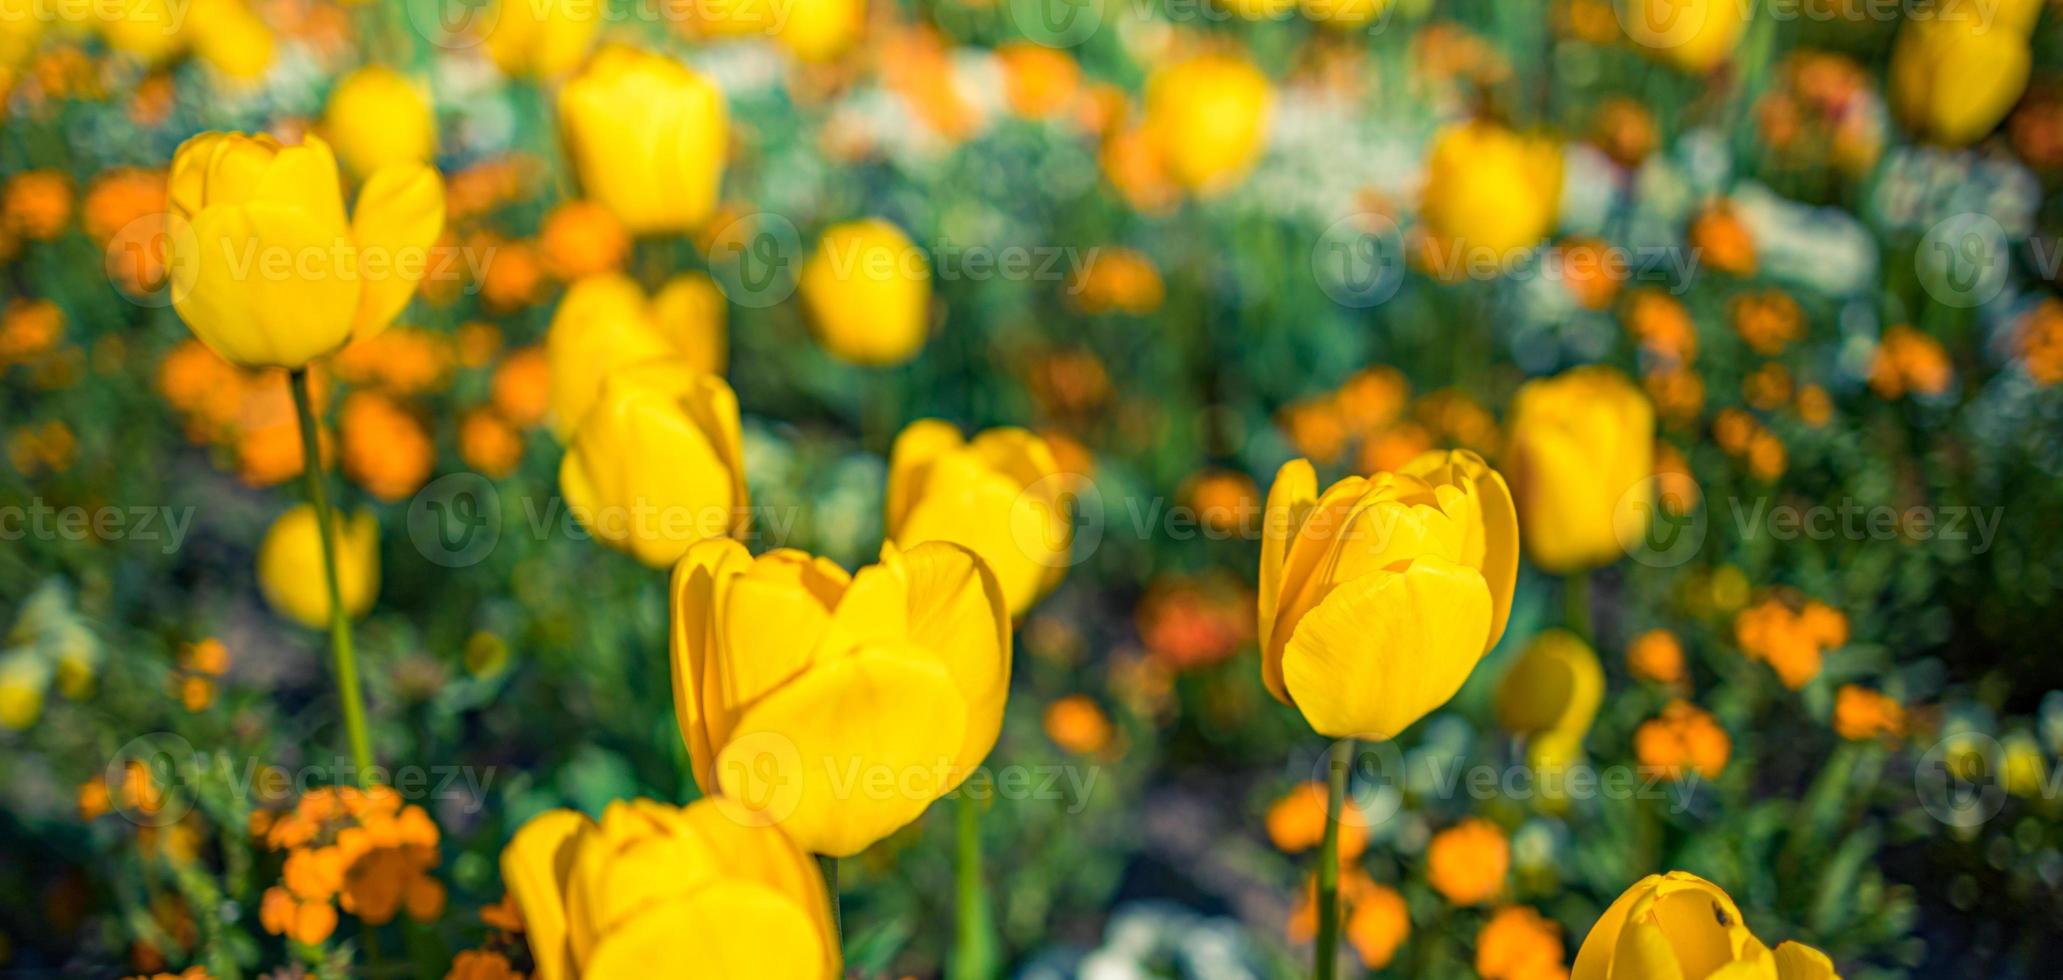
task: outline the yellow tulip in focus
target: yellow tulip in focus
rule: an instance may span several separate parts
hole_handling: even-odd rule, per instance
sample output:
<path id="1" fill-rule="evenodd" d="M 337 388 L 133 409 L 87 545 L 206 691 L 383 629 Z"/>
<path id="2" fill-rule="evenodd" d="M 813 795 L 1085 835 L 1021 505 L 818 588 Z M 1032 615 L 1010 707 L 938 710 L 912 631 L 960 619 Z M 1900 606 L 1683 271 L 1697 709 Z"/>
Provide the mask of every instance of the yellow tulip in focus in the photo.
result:
<path id="1" fill-rule="evenodd" d="M 869 219 L 835 225 L 824 232 L 814 253 L 802 269 L 798 286 L 816 338 L 831 354 L 849 362 L 867 366 L 890 366 L 908 361 L 922 348 L 929 326 L 932 272 L 928 258 L 898 227 L 882 219 Z"/>
<path id="2" fill-rule="evenodd" d="M 331 92 L 324 118 L 324 132 L 352 173 L 364 176 L 390 165 L 431 162 L 436 148 L 436 125 L 430 104 L 412 82 L 393 70 L 380 65 L 368 65 L 343 78 Z"/>
<path id="3" fill-rule="evenodd" d="M 245 367 L 299 367 L 354 340 L 379 333 L 405 308 L 431 262 L 428 250 L 442 231 L 445 209 L 443 182 L 435 170 L 420 164 L 397 164 L 376 170 L 361 186 L 354 213 L 347 218 L 335 160 L 327 143 L 311 135 L 301 145 L 285 145 L 269 136 L 210 132 L 185 141 L 174 156 L 169 181 L 170 212 L 181 223 L 171 236 L 172 297 L 176 311 L 199 338 L 223 358 Z"/>
<path id="4" fill-rule="evenodd" d="M 1629 37 L 1654 57 L 1664 60 L 1687 72 L 1700 74 L 1711 71 L 1731 54 L 1747 27 L 1746 7 L 1733 0 L 1621 0 L 1622 21 Z"/>
<path id="5" fill-rule="evenodd" d="M 1654 422 L 1653 408 L 1638 388 L 1615 370 L 1601 366 L 1588 366 L 1522 385 L 1513 402 L 1504 467 L 1518 500 L 1528 556 L 1544 571 L 1562 575 L 1611 563 L 1642 536 L 1652 515 Z"/>
<path id="6" fill-rule="evenodd" d="M 754 558 L 737 542 L 721 538 L 694 545 L 674 571 L 672 655 L 676 712 L 701 790 L 735 804 L 733 814 L 776 825 L 807 850 L 840 858 L 854 854 L 918 818 L 933 800 L 957 787 L 992 749 L 1001 725 L 1010 676 L 1010 631 L 1006 607 L 994 576 L 973 552 L 946 542 L 926 542 L 906 551 L 884 544 L 880 562 L 850 575 L 830 561 L 783 549 Z"/>
<path id="7" fill-rule="evenodd" d="M 1478 121 L 1450 127 L 1437 136 L 1427 162 L 1421 205 L 1433 273 L 1455 278 L 1474 268 L 1501 269 L 1552 234 L 1558 219 L 1562 180 L 1562 150 L 1552 141 L 1524 136 L 1499 125 Z"/>
<path id="8" fill-rule="evenodd" d="M 1502 636 L 1515 586 L 1519 535 L 1511 498 L 1502 477 L 1471 452 L 1424 453 L 1399 471 L 1346 478 L 1319 494 L 1312 464 L 1299 458 L 1282 467 L 1268 495 L 1259 578 L 1259 633 L 1264 683 L 1277 699 L 1298 708 L 1315 730 L 1324 736 L 1389 739 L 1452 697 L 1480 658 Z"/>
<path id="9" fill-rule="evenodd" d="M 571 512 L 600 540 L 656 567 L 675 563 L 695 541 L 743 532 L 749 521 L 738 406 L 734 393 L 723 380 L 676 359 L 627 366 L 604 379 L 597 400 L 580 423 L 560 467 L 560 487 Z"/>
<path id="10" fill-rule="evenodd" d="M 898 436 L 891 453 L 885 524 L 889 538 L 905 549 L 930 539 L 962 544 L 980 556 L 996 576 L 1011 615 L 1021 615 L 1063 578 L 1072 545 L 1072 525 L 1060 499 L 1063 487 L 1054 455 L 1044 439 L 1018 427 L 985 430 L 968 442 L 953 425 L 933 418 L 913 422 Z"/>
<path id="11" fill-rule="evenodd" d="M 555 79 L 577 67 L 594 40 L 602 15 L 601 7 L 561 0 L 501 0 L 486 21 L 485 47 L 491 59 L 508 76 Z"/>
<path id="12" fill-rule="evenodd" d="M 1586 937 L 1571 970 L 1571 980 L 1646 980 L 1668 977 L 1738 980 L 1839 980 L 1830 960 L 1820 951 L 1796 942 L 1784 942 L 1772 951 L 1750 932 L 1733 900 L 1718 886 L 1686 871 L 1647 876 L 1623 893 L 1602 915 Z"/>
<path id="13" fill-rule="evenodd" d="M 682 807 L 645 799 L 610 802 L 599 823 L 573 810 L 550 810 L 533 818 L 517 831 L 499 859 L 504 885 L 519 909 L 538 980 L 655 976 L 768 977 L 828 980 L 842 975 L 842 960 L 828 897 L 817 863 L 775 828 L 739 820 L 723 800 L 703 799 Z"/>
<path id="14" fill-rule="evenodd" d="M 1988 134 L 2017 102 L 2028 84 L 2032 57 L 2026 31 L 2017 29 L 2012 17 L 1942 16 L 1914 19 L 1902 26 L 1893 52 L 1888 81 L 1892 105 L 1903 123 L 1924 138 L 1951 147 L 1967 146 Z"/>
<path id="15" fill-rule="evenodd" d="M 714 283 L 703 273 L 689 272 L 670 280 L 649 303 L 642 288 L 630 277 L 612 272 L 587 276 L 575 282 L 563 296 L 549 328 L 546 347 L 550 370 L 553 432 L 563 440 L 569 439 L 598 395 L 605 379 L 623 368 L 653 360 L 680 359 L 701 372 L 721 375 L 725 364 L 727 307 Z"/>
<path id="16" fill-rule="evenodd" d="M 1156 70 L 1148 79 L 1144 98 L 1146 135 L 1173 181 L 1191 192 L 1208 194 L 1229 189 L 1243 178 L 1265 148 L 1273 98 L 1268 78 L 1250 62 L 1234 55 L 1202 55 Z"/>
<path id="17" fill-rule="evenodd" d="M 634 234 L 690 231 L 702 223 L 714 209 L 728 150 L 728 116 L 723 94 L 709 79 L 671 57 L 614 44 L 601 50 L 559 93 L 558 108 L 569 157 L 588 196 L 610 208 Z"/>
<path id="18" fill-rule="evenodd" d="M 264 597 L 277 613 L 314 630 L 329 624 L 330 607 L 325 576 L 322 544 L 315 509 L 303 503 L 282 514 L 266 532 L 258 549 L 257 579 Z M 333 513 L 339 593 L 348 619 L 361 617 L 371 608 L 379 588 L 378 529 L 371 512 L 361 511 L 354 515 Z"/>

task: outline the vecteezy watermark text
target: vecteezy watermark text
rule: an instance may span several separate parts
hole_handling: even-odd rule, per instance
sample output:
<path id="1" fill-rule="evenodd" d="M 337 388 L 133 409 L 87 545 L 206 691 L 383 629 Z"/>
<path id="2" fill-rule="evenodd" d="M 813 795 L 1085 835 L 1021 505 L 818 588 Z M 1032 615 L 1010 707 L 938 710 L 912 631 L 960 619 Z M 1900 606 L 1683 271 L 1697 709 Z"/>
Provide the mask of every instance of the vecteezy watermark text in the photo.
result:
<path id="1" fill-rule="evenodd" d="M 52 505 L 38 497 L 24 505 L 0 505 L 0 540 L 75 541 L 132 541 L 157 543 L 165 555 L 175 553 L 182 544 L 191 525 L 195 510 L 192 506 L 179 508 L 164 505 L 108 506 Z"/>

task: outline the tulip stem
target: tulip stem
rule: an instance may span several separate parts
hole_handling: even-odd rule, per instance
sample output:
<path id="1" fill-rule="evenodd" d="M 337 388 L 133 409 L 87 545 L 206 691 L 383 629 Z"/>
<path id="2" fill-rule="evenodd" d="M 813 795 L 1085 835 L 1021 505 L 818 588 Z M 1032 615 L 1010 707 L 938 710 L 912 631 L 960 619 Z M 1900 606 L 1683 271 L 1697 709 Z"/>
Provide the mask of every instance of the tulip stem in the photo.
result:
<path id="1" fill-rule="evenodd" d="M 1568 629 L 1575 633 L 1587 643 L 1595 643 L 1592 630 L 1590 571 L 1577 571 L 1564 576 L 1565 621 Z"/>
<path id="2" fill-rule="evenodd" d="M 334 520 L 328 499 L 316 418 L 314 413 L 307 369 L 303 367 L 290 371 L 292 393 L 297 412 L 304 453 L 304 479 L 308 495 L 317 517 L 329 606 L 329 622 L 335 674 L 349 746 L 359 785 L 370 783 L 373 762 L 348 615 L 341 599 Z"/>
<path id="3" fill-rule="evenodd" d="M 957 915 L 958 937 L 950 974 L 953 980 L 987 980 L 999 974 L 994 933 L 982 870 L 979 825 L 979 803 L 963 789 L 957 798 Z"/>
<path id="4" fill-rule="evenodd" d="M 1338 889 L 1339 868 L 1338 853 L 1339 825 L 1344 806 L 1346 784 L 1354 749 L 1354 739 L 1349 738 L 1336 741 L 1331 748 L 1328 769 L 1328 803 L 1316 877 L 1316 902 L 1317 932 L 1313 972 L 1314 980 L 1333 980 L 1337 964 L 1339 926 Z"/>
<path id="5" fill-rule="evenodd" d="M 838 858 L 827 855 L 819 855 L 818 859 L 827 891 L 829 907 L 834 934 L 834 938 L 842 950 L 842 914 L 838 870 Z"/>

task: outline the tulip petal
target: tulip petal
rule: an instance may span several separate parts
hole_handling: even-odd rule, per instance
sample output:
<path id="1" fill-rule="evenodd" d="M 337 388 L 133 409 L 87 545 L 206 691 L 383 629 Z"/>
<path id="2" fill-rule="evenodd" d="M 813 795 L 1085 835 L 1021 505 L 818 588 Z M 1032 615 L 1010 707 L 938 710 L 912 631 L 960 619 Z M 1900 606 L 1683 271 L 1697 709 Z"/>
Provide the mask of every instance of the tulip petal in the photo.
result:
<path id="1" fill-rule="evenodd" d="M 947 669 L 968 707 L 968 721 L 950 785 L 955 788 L 990 752 L 1000 732 L 1011 675 L 1011 634 L 1007 605 L 995 576 L 975 553 L 961 546 L 943 542 L 926 542 L 900 555 L 899 561 L 908 579 L 910 641 L 935 653 Z"/>
<path id="2" fill-rule="evenodd" d="M 1571 980 L 1609 980 L 1612 974 L 1612 959 L 1633 907 L 1664 878 L 1659 875 L 1648 875 L 1627 889 L 1601 914 L 1585 937 L 1571 968 Z"/>
<path id="3" fill-rule="evenodd" d="M 336 161 L 327 143 L 311 134 L 300 144 L 279 147 L 249 190 L 245 203 L 270 202 L 302 210 L 331 234 L 342 236 L 347 228 L 341 184 Z M 238 158 L 225 155 L 224 162 Z M 217 189 L 211 184 L 210 195 Z"/>
<path id="4" fill-rule="evenodd" d="M 716 650 L 715 624 L 720 582 L 744 571 L 752 561 L 746 547 L 731 538 L 711 538 L 694 544 L 676 567 L 672 579 L 672 623 L 670 649 L 676 716 L 691 758 L 697 785 L 707 792 L 714 788 L 712 770 L 715 754 L 704 712 L 702 679 Z"/>
<path id="5" fill-rule="evenodd" d="M 336 265 L 350 261 L 349 242 L 326 232 L 301 209 L 260 201 L 248 205 L 208 206 L 194 219 L 189 244 L 196 252 L 176 255 L 172 264 L 174 308 L 202 341 L 226 359 L 241 365 L 298 367 L 341 346 L 350 332 L 349 312 L 356 299 L 358 284 Z"/>
<path id="6" fill-rule="evenodd" d="M 356 308 L 354 337 L 363 338 L 384 330 L 406 307 L 429 268 L 429 250 L 442 232 L 446 207 L 443 182 L 434 168 L 414 163 L 386 165 L 371 175 L 359 193 L 350 229 L 360 252 L 362 293 Z"/>
<path id="7" fill-rule="evenodd" d="M 937 458 L 964 445 L 964 440 L 956 427 L 942 420 L 926 418 L 911 422 L 898 435 L 891 449 L 886 496 L 886 527 L 891 538 L 897 534 L 915 501 L 923 491 L 929 467 Z"/>
<path id="8" fill-rule="evenodd" d="M 1065 560 L 1071 530 L 1058 503 L 1039 493 L 1027 493 L 1022 485 L 986 466 L 969 452 L 950 452 L 932 464 L 923 491 L 893 539 L 906 548 L 928 541 L 952 541 L 977 552 L 995 575 L 1013 614 L 1024 612 L 1037 600 L 1049 566 Z"/>
<path id="9" fill-rule="evenodd" d="M 681 407 L 698 425 L 730 477 L 731 503 L 734 510 L 730 525 L 733 535 L 743 536 L 749 529 L 750 518 L 739 408 L 735 393 L 722 377 L 706 373 L 697 375 L 695 382 L 681 398 Z"/>
<path id="10" fill-rule="evenodd" d="M 1663 930 L 1650 921 L 1636 921 L 1628 924 L 1620 936 L 1611 967 L 1611 976 L 1615 978 L 1639 978 L 1643 980 L 1683 980 L 1687 977 L 1705 978 L 1705 972 L 1686 974 Z"/>
<path id="11" fill-rule="evenodd" d="M 1838 975 L 1830 958 L 1818 949 L 1793 941 L 1785 941 L 1774 948 L 1774 955 L 1778 980 L 1839 980 Z"/>
<path id="12" fill-rule="evenodd" d="M 825 961 L 822 942 L 807 913 L 792 898 L 764 885 L 727 879 L 713 883 L 689 897 L 655 906 L 601 937 L 582 974 L 583 980 L 644 980 L 654 975 L 655 966 L 668 963 L 685 965 L 684 957 L 692 955 L 693 975 L 716 977 L 820 977 Z"/>
<path id="13" fill-rule="evenodd" d="M 794 896 L 812 920 L 825 952 L 826 977 L 840 974 L 840 956 L 835 925 L 831 921 L 826 887 L 819 864 L 777 828 L 742 823 L 732 818 L 723 806 L 713 801 L 707 804 L 690 806 L 680 811 L 681 826 L 708 842 L 725 876 L 760 882 L 784 895 Z"/>
<path id="14" fill-rule="evenodd" d="M 919 817 L 934 798 L 945 793 L 951 766 L 965 732 L 968 707 L 945 668 L 919 648 L 874 647 L 816 665 L 744 712 L 716 763 L 721 795 L 754 809 L 810 851 L 840 858 L 856 853 Z"/>
<path id="15" fill-rule="evenodd" d="M 1281 678 L 1280 646 L 1270 641 L 1282 594 L 1282 584 L 1289 542 L 1296 537 L 1304 519 L 1318 498 L 1315 470 L 1308 460 L 1300 458 L 1284 464 L 1278 471 L 1266 499 L 1258 593 L 1258 633 L 1262 650 L 1262 672 L 1265 685 L 1279 701 L 1290 703 Z"/>
<path id="16" fill-rule="evenodd" d="M 722 598 L 722 612 L 716 620 L 719 654 L 711 688 L 704 701 L 712 744 L 720 746 L 737 737 L 731 728 L 741 714 L 769 692 L 805 671 L 830 620 L 830 608 L 823 598 L 800 584 L 799 577 L 813 573 L 812 566 L 787 558 L 771 561 L 764 555 L 746 574 L 733 578 Z"/>
<path id="17" fill-rule="evenodd" d="M 582 813 L 561 809 L 546 812 L 524 824 L 504 850 L 500 860 L 504 884 L 519 906 L 538 975 L 543 980 L 573 980 L 575 974 L 565 912 L 567 881 L 581 835 L 593 831 L 595 824 Z"/>
<path id="18" fill-rule="evenodd" d="M 1379 571 L 1339 585 L 1299 621 L 1283 653 L 1285 687 L 1315 731 L 1333 737 L 1390 738 L 1451 698 L 1481 657 L 1490 617 L 1489 592 L 1477 570 L 1429 555 L 1415 560 L 1401 572 Z"/>

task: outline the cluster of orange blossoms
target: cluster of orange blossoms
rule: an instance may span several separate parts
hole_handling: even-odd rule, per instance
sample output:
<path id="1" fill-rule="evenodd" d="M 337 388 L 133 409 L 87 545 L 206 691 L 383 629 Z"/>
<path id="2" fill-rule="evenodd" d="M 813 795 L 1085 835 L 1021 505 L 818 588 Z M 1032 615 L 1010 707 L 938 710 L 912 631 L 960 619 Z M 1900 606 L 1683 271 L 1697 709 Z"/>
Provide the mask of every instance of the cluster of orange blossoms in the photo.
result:
<path id="1" fill-rule="evenodd" d="M 234 453 L 239 478 L 253 487 L 277 485 L 302 473 L 304 453 L 287 375 L 283 370 L 249 370 L 232 365 L 196 339 L 188 338 L 175 347 L 159 365 L 158 387 L 170 405 L 181 414 L 189 441 L 228 448 Z M 327 375 L 311 372 L 312 392 L 318 405 L 327 399 Z"/>
<path id="2" fill-rule="evenodd" d="M 1427 848 L 1427 879 L 1435 890 L 1455 905 L 1477 905 L 1487 903 L 1503 894 L 1510 863 L 1510 846 L 1504 832 L 1496 825 L 1482 818 L 1468 817 L 1434 835 Z"/>
<path id="3" fill-rule="evenodd" d="M 2045 300 L 2026 316 L 2019 330 L 2019 351 L 2029 375 L 2041 386 L 2051 386 L 2063 381 L 2063 300 L 2051 298 Z"/>
<path id="4" fill-rule="evenodd" d="M 1256 602 L 1252 590 L 1229 578 L 1164 576 L 1153 581 L 1135 611 L 1135 624 L 1141 640 L 1155 659 L 1179 672 L 1224 661 L 1253 639 L 1256 632 Z"/>
<path id="5" fill-rule="evenodd" d="M 1507 906 L 1494 912 L 1480 930 L 1476 942 L 1475 969 L 1484 980 L 1566 980 L 1565 949 L 1558 924 L 1528 906 Z"/>
<path id="6" fill-rule="evenodd" d="M 1897 700 L 1887 695 L 1848 683 L 1838 690 L 1834 707 L 1833 726 L 1838 735 L 1846 739 L 1860 741 L 1895 739 L 1903 735 L 1906 729 L 1905 709 Z"/>
<path id="7" fill-rule="evenodd" d="M 1745 459 L 1752 475 L 1761 481 L 1772 482 L 1782 475 L 1788 465 L 1788 453 L 1780 438 L 1751 414 L 1740 409 L 1728 408 L 1718 413 L 1713 422 L 1713 436 L 1718 445 L 1731 456 Z"/>
<path id="8" fill-rule="evenodd" d="M 1773 594 L 1737 614 L 1734 623 L 1735 640 L 1749 659 L 1770 664 L 1786 688 L 1798 690 L 1819 673 L 1824 652 L 1848 643 L 1849 627 L 1845 614 L 1816 600 L 1808 600 L 1797 606 L 1785 596 Z"/>
<path id="9" fill-rule="evenodd" d="M 1285 406 L 1277 422 L 1296 451 L 1319 465 L 1334 465 L 1352 448 L 1359 448 L 1354 468 L 1362 473 L 1392 471 L 1436 445 L 1450 444 L 1494 457 L 1501 439 L 1493 414 L 1458 388 L 1431 392 L 1413 402 L 1409 383 L 1399 370 L 1385 365 L 1367 368 L 1350 377 L 1337 391 Z"/>
<path id="10" fill-rule="evenodd" d="M 179 670 L 172 675 L 174 693 L 188 711 L 199 712 L 213 703 L 219 678 L 228 670 L 229 653 L 225 645 L 213 637 L 183 647 L 178 656 Z"/>
<path id="11" fill-rule="evenodd" d="M 439 831 L 422 808 L 403 804 L 397 792 L 381 786 L 363 790 L 348 786 L 316 788 L 303 795 L 293 809 L 283 812 L 259 811 L 253 815 L 252 830 L 271 850 L 287 852 L 281 883 L 266 890 L 260 908 L 260 922 L 267 931 L 308 945 L 325 941 L 337 925 L 339 909 L 373 926 L 385 924 L 403 909 L 414 921 L 431 922 L 443 912 L 446 889 L 430 873 L 439 863 Z"/>
<path id="12" fill-rule="evenodd" d="M 1731 752 L 1731 739 L 1710 713 L 1688 701 L 1674 700 L 1656 717 L 1643 722 L 1635 732 L 1634 743 L 1635 755 L 1643 769 L 1660 771 L 1672 779 L 1681 779 L 1687 774 L 1694 773 L 1706 779 L 1715 779 L 1723 772 Z"/>
<path id="13" fill-rule="evenodd" d="M 1938 340 L 1909 326 L 1897 325 L 1884 331 L 1870 368 L 1869 385 L 1878 396 L 1886 400 L 1895 400 L 1908 394 L 1931 396 L 1945 393 L 1953 381 L 1953 367 L 1945 350 Z"/>
<path id="14" fill-rule="evenodd" d="M 1635 677 L 1663 685 L 1675 686 L 1684 684 L 1688 677 L 1684 652 L 1681 643 L 1675 635 L 1665 629 L 1652 629 L 1636 637 L 1627 649 L 1627 661 L 1629 670 Z"/>

